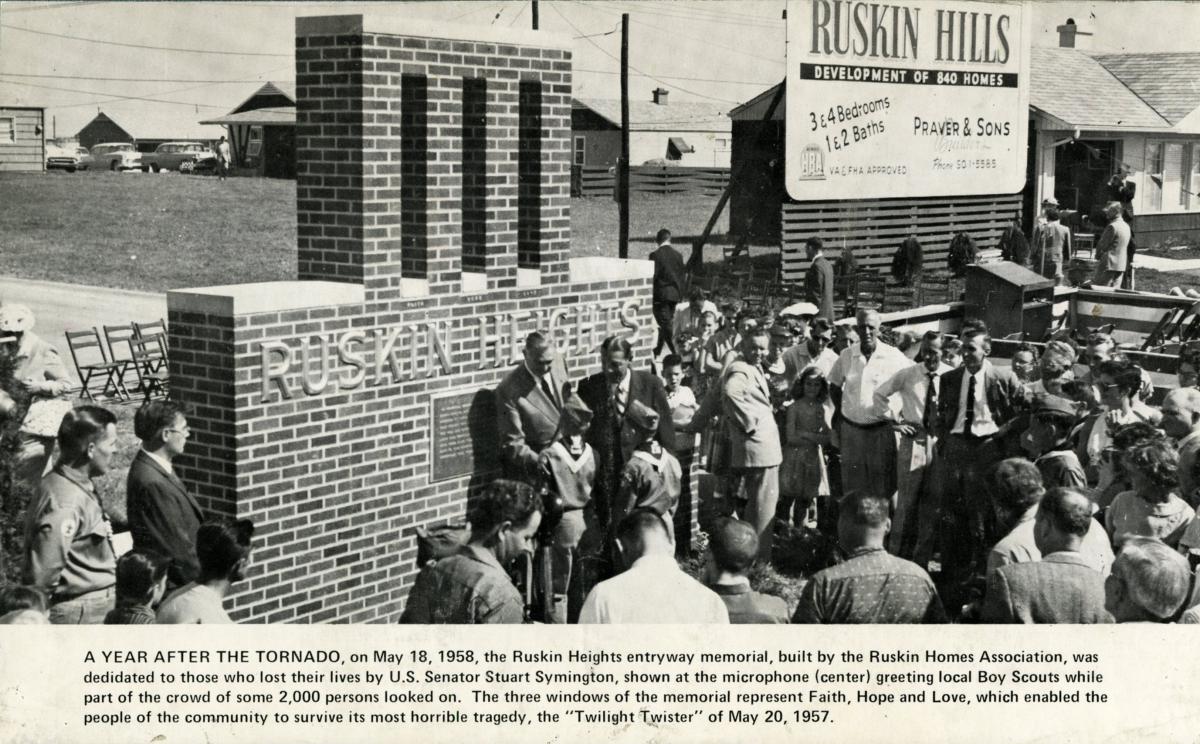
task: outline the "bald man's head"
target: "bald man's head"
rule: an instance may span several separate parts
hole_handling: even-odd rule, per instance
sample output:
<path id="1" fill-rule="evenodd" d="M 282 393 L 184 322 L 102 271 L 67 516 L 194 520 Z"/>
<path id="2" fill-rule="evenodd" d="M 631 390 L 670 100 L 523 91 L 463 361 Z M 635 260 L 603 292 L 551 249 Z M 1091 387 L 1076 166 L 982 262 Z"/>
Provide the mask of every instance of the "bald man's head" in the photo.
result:
<path id="1" fill-rule="evenodd" d="M 1164 398 L 1162 406 L 1162 419 L 1161 426 L 1168 436 L 1175 438 L 1181 438 L 1200 428 L 1200 389 L 1190 387 L 1173 390 Z"/>

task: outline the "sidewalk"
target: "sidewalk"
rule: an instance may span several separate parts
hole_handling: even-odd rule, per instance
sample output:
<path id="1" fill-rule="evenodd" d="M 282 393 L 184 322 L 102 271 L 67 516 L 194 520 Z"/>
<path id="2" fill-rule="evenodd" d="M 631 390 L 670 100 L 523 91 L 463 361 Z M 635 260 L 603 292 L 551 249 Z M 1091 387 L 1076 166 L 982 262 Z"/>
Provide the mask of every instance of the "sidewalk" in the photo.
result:
<path id="1" fill-rule="evenodd" d="M 1200 258 L 1194 259 L 1174 259 L 1137 253 L 1134 258 L 1134 267 L 1148 268 L 1160 271 L 1191 271 L 1200 270 Z"/>
<path id="2" fill-rule="evenodd" d="M 139 292 L 0 276 L 0 302 L 25 304 L 33 311 L 35 318 L 35 332 L 56 347 L 74 376 L 74 369 L 64 334 L 66 330 L 83 330 L 93 327 L 103 336 L 103 325 L 128 324 L 132 321 L 151 321 L 166 317 L 167 307 L 165 294 Z"/>

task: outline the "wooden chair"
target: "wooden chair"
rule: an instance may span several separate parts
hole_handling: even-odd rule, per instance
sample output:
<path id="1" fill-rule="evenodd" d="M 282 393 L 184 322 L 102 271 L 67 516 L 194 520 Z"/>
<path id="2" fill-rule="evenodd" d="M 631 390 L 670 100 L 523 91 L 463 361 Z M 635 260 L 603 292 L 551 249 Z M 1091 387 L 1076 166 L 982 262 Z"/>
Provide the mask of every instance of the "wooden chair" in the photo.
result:
<path id="1" fill-rule="evenodd" d="M 126 399 L 131 397 L 122 380 L 126 365 L 121 362 L 115 362 L 110 359 L 95 327 L 80 331 L 69 331 L 65 333 L 72 359 L 81 382 L 80 397 L 93 401 L 97 399 L 93 389 L 94 385 L 103 379 L 103 385 L 98 394 L 103 397 L 109 396 Z M 100 359 L 94 359 L 97 353 Z"/>
<path id="2" fill-rule="evenodd" d="M 121 375 L 121 379 L 127 390 L 131 388 L 130 374 L 133 376 L 132 385 L 134 389 L 140 386 L 140 381 L 137 376 L 137 367 L 133 364 L 132 347 L 129 340 L 135 336 L 133 323 L 119 325 L 103 325 L 101 328 L 108 351 L 110 361 L 124 365 Z"/>
<path id="3" fill-rule="evenodd" d="M 148 322 L 141 322 L 133 321 L 132 326 L 134 331 L 134 335 L 138 337 L 156 337 L 160 344 L 163 356 L 165 357 L 167 353 L 167 343 L 166 339 L 167 329 L 164 319 L 160 319 Z"/>
<path id="4" fill-rule="evenodd" d="M 165 350 L 166 338 L 161 334 L 154 335 L 134 336 L 129 339 L 133 365 L 137 371 L 139 382 L 139 388 L 146 400 L 158 395 L 166 397 L 169 386 L 169 380 Z"/>

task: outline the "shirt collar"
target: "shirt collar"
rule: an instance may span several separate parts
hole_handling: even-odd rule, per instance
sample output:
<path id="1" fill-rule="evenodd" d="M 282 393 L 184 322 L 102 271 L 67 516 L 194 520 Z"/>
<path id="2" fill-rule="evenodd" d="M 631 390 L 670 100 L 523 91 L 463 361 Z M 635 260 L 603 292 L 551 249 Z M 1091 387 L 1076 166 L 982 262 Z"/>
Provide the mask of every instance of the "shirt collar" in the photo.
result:
<path id="1" fill-rule="evenodd" d="M 885 552 L 885 548 L 882 546 L 862 546 L 848 553 L 847 560 L 875 553 Z"/>
<path id="2" fill-rule="evenodd" d="M 666 554 L 651 554 L 642 556 L 635 561 L 629 569 L 634 570 L 641 568 L 655 570 L 659 570 L 668 568 L 678 571 L 679 567 L 672 555 Z"/>
<path id="3" fill-rule="evenodd" d="M 468 543 L 461 548 L 461 551 L 473 559 L 484 564 L 503 572 L 504 570 L 493 552 L 485 548 Z"/>
<path id="4" fill-rule="evenodd" d="M 535 381 L 541 381 L 544 377 L 548 377 L 549 372 L 545 375 L 540 375 L 536 373 L 531 369 L 526 361 L 522 360 L 522 363 L 526 370 L 531 376 Z"/>
<path id="5" fill-rule="evenodd" d="M 749 594 L 752 590 L 748 580 L 744 580 L 736 583 L 710 584 L 707 585 L 715 594 L 727 596 Z"/>
<path id="6" fill-rule="evenodd" d="M 618 384 L 618 388 L 622 394 L 628 393 L 632 375 L 632 369 L 626 369 L 624 376 Z"/>
<path id="7" fill-rule="evenodd" d="M 173 474 L 173 468 L 170 461 L 148 450 L 143 447 L 141 451 L 162 467 L 168 474 Z"/>

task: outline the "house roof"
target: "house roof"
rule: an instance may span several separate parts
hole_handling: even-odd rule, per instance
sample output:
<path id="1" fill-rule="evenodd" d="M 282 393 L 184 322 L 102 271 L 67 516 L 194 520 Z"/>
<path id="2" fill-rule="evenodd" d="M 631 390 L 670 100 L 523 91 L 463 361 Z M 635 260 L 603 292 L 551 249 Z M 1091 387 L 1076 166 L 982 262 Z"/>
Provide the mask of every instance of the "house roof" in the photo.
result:
<path id="1" fill-rule="evenodd" d="M 731 123 L 727 115 L 728 108 L 719 104 L 696 102 L 673 102 L 661 105 L 648 101 L 630 101 L 630 112 L 631 130 L 646 131 L 692 131 L 731 132 Z M 572 99 L 572 108 L 587 108 L 620 129 L 621 115 L 621 103 L 619 99 Z"/>
<path id="2" fill-rule="evenodd" d="M 1160 115 L 1172 124 L 1177 123 L 1200 107 L 1200 53 L 1194 52 L 1180 53 L 1160 53 L 1096 54 L 1095 59 L 1133 91 Z"/>
<path id="3" fill-rule="evenodd" d="M 1070 126 L 1085 129 L 1165 130 L 1171 124 L 1095 58 L 1078 49 L 1034 47 L 1031 64 L 1030 105 Z"/>
<path id="4" fill-rule="evenodd" d="M 296 124 L 296 111 L 295 106 L 289 107 L 278 107 L 255 109 L 224 115 L 199 122 L 206 125 L 266 125 L 279 126 Z"/>
<path id="5" fill-rule="evenodd" d="M 1063 128 L 1165 131 L 1197 107 L 1187 105 L 1191 99 L 1200 105 L 1200 54 L 1138 55 L 1091 55 L 1078 49 L 1033 47 L 1031 61 L 1030 106 L 1060 121 Z M 1143 73 L 1140 58 L 1188 58 L 1187 71 L 1172 71 L 1161 84 L 1148 73 Z M 731 118 L 759 120 L 764 115 L 778 84 L 730 111 Z M 784 118 L 785 107 L 781 106 L 774 112 L 776 121 Z M 1139 63 L 1113 62 L 1117 58 L 1135 58 Z M 1160 110 L 1154 103 L 1160 98 L 1164 101 Z M 1136 75 L 1126 69 L 1139 71 Z"/>
<path id="6" fill-rule="evenodd" d="M 93 123 L 107 121 L 120 128 L 136 141 L 186 141 L 215 139 L 222 134 L 221 130 L 197 124 L 194 111 L 189 107 L 182 107 L 182 111 L 165 107 L 160 110 L 144 111 L 134 115 L 123 116 L 121 121 L 102 112 L 87 123 L 80 131 Z"/>
<path id="7" fill-rule="evenodd" d="M 294 107 L 296 98 L 294 85 L 268 81 L 237 106 L 229 113 L 237 113 L 255 109 L 279 107 L 289 102 Z"/>

